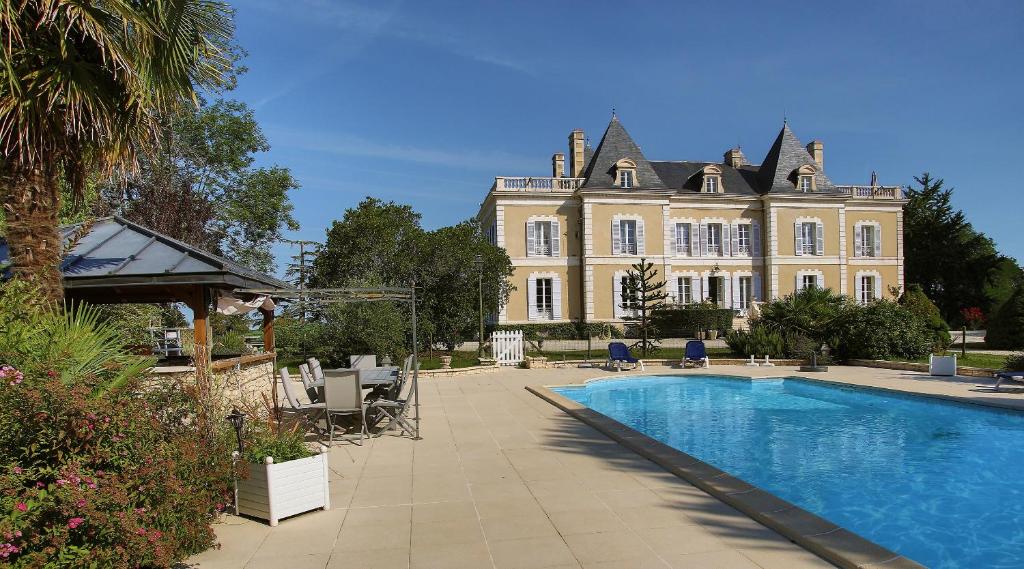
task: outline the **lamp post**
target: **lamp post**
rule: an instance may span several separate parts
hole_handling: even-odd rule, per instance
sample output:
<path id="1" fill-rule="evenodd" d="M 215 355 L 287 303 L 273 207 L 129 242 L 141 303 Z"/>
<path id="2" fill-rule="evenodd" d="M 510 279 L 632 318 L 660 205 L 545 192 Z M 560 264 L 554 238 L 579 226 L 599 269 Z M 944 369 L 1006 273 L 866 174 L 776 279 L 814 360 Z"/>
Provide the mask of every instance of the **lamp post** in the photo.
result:
<path id="1" fill-rule="evenodd" d="M 231 413 L 226 416 L 226 420 L 231 424 L 235 431 L 236 435 L 239 456 L 241 456 L 243 452 L 242 433 L 243 426 L 244 424 L 245 414 L 234 408 L 233 408 Z"/>
<path id="2" fill-rule="evenodd" d="M 478 347 L 477 351 L 478 359 L 482 358 L 483 352 L 484 323 L 483 314 L 482 279 L 482 273 L 484 264 L 482 255 L 476 254 L 474 260 L 474 265 L 478 272 L 478 297 L 479 319 L 479 324 Z"/>

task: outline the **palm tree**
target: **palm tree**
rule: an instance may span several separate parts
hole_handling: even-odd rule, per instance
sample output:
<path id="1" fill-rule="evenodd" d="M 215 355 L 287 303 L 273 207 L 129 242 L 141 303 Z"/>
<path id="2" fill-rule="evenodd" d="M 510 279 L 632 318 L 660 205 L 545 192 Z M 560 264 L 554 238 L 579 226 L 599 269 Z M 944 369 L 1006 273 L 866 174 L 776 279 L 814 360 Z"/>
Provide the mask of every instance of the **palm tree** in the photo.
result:
<path id="1" fill-rule="evenodd" d="M 6 220 L 6 237 L 15 273 L 30 280 L 50 299 L 58 300 L 63 296 L 59 266 L 63 241 L 58 225 L 62 186 L 70 189 L 73 196 L 81 196 L 86 178 L 94 172 L 111 173 L 116 167 L 133 167 L 135 157 L 156 142 L 158 118 L 186 104 L 197 104 L 200 90 L 220 88 L 232 80 L 232 9 L 218 0 L 5 0 L 0 3 L 0 150 L 0 189 Z"/>

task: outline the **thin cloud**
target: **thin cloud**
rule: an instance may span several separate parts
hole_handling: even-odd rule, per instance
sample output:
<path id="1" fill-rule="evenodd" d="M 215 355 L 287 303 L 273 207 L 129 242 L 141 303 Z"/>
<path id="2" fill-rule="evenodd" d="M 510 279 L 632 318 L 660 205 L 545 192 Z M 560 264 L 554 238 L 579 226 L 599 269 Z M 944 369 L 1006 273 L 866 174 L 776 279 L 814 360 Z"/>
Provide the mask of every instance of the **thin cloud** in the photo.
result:
<path id="1" fill-rule="evenodd" d="M 504 172 L 508 175 L 517 175 L 523 172 L 536 171 L 543 161 L 502 152 L 483 152 L 471 150 L 440 149 L 398 144 L 376 142 L 351 135 L 331 135 L 325 136 L 319 133 L 284 130 L 274 130 L 270 135 L 278 148 L 285 146 L 301 150 L 345 156 L 371 158 L 409 162 L 499 173 Z"/>

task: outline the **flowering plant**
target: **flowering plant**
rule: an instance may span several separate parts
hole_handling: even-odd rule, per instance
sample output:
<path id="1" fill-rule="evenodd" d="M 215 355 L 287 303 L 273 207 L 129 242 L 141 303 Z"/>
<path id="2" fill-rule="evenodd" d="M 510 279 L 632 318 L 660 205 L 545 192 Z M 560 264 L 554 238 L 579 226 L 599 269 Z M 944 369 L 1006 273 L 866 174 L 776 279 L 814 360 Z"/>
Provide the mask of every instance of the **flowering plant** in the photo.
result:
<path id="1" fill-rule="evenodd" d="M 961 309 L 961 316 L 965 325 L 970 329 L 975 330 L 979 329 L 985 324 L 985 315 L 979 307 L 974 306 L 972 307 L 966 307 Z"/>

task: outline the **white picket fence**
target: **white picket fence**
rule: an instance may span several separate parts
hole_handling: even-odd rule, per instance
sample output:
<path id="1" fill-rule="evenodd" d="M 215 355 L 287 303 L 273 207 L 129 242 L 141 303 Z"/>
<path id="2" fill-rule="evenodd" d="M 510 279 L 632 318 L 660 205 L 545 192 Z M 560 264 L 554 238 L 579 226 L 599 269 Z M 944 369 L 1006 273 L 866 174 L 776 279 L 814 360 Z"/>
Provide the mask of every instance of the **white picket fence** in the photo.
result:
<path id="1" fill-rule="evenodd" d="M 523 333 L 520 329 L 515 331 L 496 331 L 491 334 L 492 357 L 496 360 L 499 365 L 517 365 L 523 361 L 524 351 Z"/>

